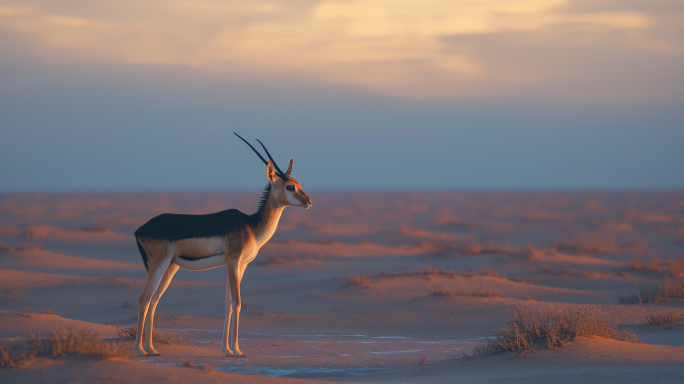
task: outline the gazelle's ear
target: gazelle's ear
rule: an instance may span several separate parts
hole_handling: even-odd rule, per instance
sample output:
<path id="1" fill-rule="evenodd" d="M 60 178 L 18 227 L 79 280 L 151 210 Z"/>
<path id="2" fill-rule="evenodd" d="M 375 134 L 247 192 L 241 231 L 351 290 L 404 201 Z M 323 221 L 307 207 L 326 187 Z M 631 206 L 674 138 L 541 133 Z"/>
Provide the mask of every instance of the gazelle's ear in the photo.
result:
<path id="1" fill-rule="evenodd" d="M 278 177 L 275 170 L 273 163 L 273 161 L 269 161 L 267 166 L 266 175 L 269 182 L 274 183 L 277 181 Z"/>
<path id="2" fill-rule="evenodd" d="M 288 169 L 286 173 L 286 176 L 290 176 L 291 170 L 292 172 L 293 161 L 291 158 Z"/>

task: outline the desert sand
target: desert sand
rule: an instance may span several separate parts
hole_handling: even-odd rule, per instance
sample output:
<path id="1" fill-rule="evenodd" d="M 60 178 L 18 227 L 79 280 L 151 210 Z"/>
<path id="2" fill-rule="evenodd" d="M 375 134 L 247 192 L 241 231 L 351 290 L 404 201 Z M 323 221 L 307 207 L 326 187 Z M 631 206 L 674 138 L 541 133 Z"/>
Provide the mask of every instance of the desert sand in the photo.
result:
<path id="1" fill-rule="evenodd" d="M 147 220 L 163 212 L 197 214 L 237 208 L 249 214 L 256 210 L 260 192 L 249 193 L 65 194 L 0 194 L 0 340 L 20 342 L 29 334 L 87 328 L 99 333 L 107 340 L 123 343 L 131 352 L 128 360 L 102 360 L 80 356 L 35 358 L 18 368 L 0 368 L 1 383 L 49 382 L 184 382 L 291 383 L 327 380 L 357 382 L 486 382 L 504 380 L 514 382 L 682 382 L 684 378 L 684 327 L 649 325 L 643 313 L 669 309 L 684 316 L 684 300 L 672 297 L 642 306 L 627 299 L 639 288 L 684 278 L 684 191 L 606 192 L 387 192 L 309 193 L 314 203 L 313 209 L 287 208 L 273 237 L 247 269 L 242 284 L 243 305 L 240 326 L 240 345 L 247 358 L 226 358 L 221 351 L 226 273 L 224 267 L 202 272 L 179 271 L 157 308 L 154 328 L 174 341 L 170 344 L 155 343 L 161 357 L 137 357 L 131 341 L 118 338 L 117 328 L 135 324 L 138 299 L 147 278 L 132 232 Z M 524 356 L 500 353 L 463 360 L 485 337 L 502 328 L 516 305 L 573 307 L 593 303 L 638 335 L 639 344 L 591 336 L 552 350 L 540 343 L 537 351 Z"/>

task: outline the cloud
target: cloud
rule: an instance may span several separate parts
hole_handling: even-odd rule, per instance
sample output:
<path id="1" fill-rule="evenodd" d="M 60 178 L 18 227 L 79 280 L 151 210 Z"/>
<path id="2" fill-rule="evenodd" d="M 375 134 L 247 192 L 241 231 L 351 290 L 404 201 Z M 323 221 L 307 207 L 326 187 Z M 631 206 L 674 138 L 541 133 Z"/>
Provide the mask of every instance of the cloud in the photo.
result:
<path id="1" fill-rule="evenodd" d="M 682 39 L 684 32 L 684 6 L 672 1 L 498 0 L 482 1 L 426 0 L 275 1 L 187 0 L 134 2 L 130 0 L 111 2 L 24 0 L 0 0 L 0 29 L 30 40 L 43 60 L 187 66 L 213 71 L 219 75 L 298 77 L 381 93 L 411 97 L 444 98 L 491 98 L 527 94 L 534 99 L 581 100 L 590 93 L 595 101 L 621 101 L 625 99 L 623 77 L 600 92 L 575 86 L 577 79 L 593 80 L 595 71 L 603 71 L 611 79 L 611 67 L 621 66 L 625 59 L 645 65 L 642 71 L 656 74 L 682 61 Z M 670 98 L 682 89 L 672 85 L 658 94 L 658 79 L 652 84 L 646 84 L 648 97 L 640 96 L 634 100 L 657 100 Z M 562 83 L 571 94 L 539 95 L 536 89 L 542 85 Z M 637 81 L 638 88 L 642 89 L 645 81 Z M 589 52 L 589 63 L 581 58 Z M 678 76 L 668 69 L 664 75 Z"/>

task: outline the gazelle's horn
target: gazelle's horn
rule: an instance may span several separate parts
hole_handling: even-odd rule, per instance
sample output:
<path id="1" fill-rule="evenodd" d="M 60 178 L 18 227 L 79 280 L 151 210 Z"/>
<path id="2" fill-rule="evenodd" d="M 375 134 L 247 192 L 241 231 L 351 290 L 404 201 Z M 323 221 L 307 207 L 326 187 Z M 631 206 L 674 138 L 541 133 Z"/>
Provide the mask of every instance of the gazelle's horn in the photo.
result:
<path id="1" fill-rule="evenodd" d="M 272 161 L 275 168 L 280 177 L 287 181 L 288 177 L 278 166 L 274 159 L 273 159 L 268 151 L 264 145 L 260 140 L 256 139 L 261 145 L 265 151 L 270 160 Z"/>
<path id="2" fill-rule="evenodd" d="M 236 133 L 234 131 L 234 134 L 247 144 L 257 155 L 264 163 L 264 164 L 268 164 L 268 160 L 267 162 L 252 145 L 243 138 Z"/>
<path id="3" fill-rule="evenodd" d="M 286 171 L 286 175 L 289 176 L 290 176 L 292 170 L 293 162 L 293 161 L 292 158 L 289 164 L 288 170 Z"/>
<path id="4" fill-rule="evenodd" d="M 278 174 L 278 176 L 287 181 L 288 177 L 288 176 L 282 172 L 270 155 L 270 154 L 264 145 L 257 138 L 257 140 L 262 146 L 266 152 L 270 160 L 272 161 L 275 168 Z M 248 142 L 243 138 L 241 136 L 234 132 L 234 134 L 249 146 L 265 164 L 268 164 L 268 161 L 262 157 L 260 153 Z"/>

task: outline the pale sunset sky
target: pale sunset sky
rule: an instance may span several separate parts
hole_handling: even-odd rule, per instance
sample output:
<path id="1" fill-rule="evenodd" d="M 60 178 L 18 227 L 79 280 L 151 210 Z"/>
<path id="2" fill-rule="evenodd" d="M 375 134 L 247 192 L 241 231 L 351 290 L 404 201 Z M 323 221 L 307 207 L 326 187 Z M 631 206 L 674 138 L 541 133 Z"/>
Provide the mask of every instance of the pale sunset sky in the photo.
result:
<path id="1" fill-rule="evenodd" d="M 308 189 L 328 190 L 393 189 L 684 189 L 684 0 L 293 0 L 289 1 L 177 0 L 102 1 L 70 0 L 0 0 L 0 192 L 45 191 L 186 191 L 259 189 L 266 182 L 264 164 L 231 132 L 236 131 L 250 141 L 261 139 L 283 168 L 294 157 L 293 175 Z"/>

